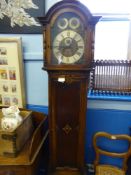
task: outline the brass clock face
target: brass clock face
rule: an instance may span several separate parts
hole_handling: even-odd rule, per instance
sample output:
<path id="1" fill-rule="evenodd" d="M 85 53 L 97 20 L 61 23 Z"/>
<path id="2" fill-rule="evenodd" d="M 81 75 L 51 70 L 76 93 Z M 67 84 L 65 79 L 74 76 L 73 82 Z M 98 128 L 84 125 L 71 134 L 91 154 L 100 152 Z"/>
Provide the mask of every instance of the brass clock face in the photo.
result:
<path id="1" fill-rule="evenodd" d="M 81 62 L 82 62 L 84 53 L 85 51 L 85 44 L 84 31 L 84 27 L 80 17 L 75 14 L 71 12 L 66 12 L 68 13 L 64 13 L 56 19 L 55 23 L 52 30 L 52 49 L 53 59 L 54 63 L 59 64 L 77 64 Z"/>
<path id="2" fill-rule="evenodd" d="M 84 41 L 81 35 L 75 31 L 71 30 L 65 30 L 61 32 L 55 37 L 53 44 L 53 52 L 55 56 L 58 61 L 58 63 L 62 63 L 69 64 L 77 62 L 83 56 L 84 50 Z M 65 23 L 64 25 L 66 25 Z"/>

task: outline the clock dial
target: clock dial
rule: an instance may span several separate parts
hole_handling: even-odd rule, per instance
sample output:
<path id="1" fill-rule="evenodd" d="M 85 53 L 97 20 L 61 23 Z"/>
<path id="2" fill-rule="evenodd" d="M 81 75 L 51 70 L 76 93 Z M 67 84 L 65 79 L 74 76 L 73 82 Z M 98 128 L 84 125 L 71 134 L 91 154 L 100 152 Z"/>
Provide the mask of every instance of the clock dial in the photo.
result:
<path id="1" fill-rule="evenodd" d="M 80 25 L 80 20 L 78 18 L 74 17 L 72 17 L 69 21 L 69 25 L 71 29 L 77 29 Z"/>
<path id="2" fill-rule="evenodd" d="M 55 37 L 53 44 L 53 51 L 54 55 L 58 61 L 59 65 L 61 63 L 69 64 L 77 62 L 79 60 L 80 60 L 84 53 L 84 41 L 81 35 L 78 33 L 72 30 L 64 30 Z"/>
<path id="3" fill-rule="evenodd" d="M 67 28 L 68 24 L 68 19 L 66 18 L 60 18 L 62 19 L 58 20 L 58 24 L 57 22 L 58 28 L 62 29 L 62 30 Z"/>

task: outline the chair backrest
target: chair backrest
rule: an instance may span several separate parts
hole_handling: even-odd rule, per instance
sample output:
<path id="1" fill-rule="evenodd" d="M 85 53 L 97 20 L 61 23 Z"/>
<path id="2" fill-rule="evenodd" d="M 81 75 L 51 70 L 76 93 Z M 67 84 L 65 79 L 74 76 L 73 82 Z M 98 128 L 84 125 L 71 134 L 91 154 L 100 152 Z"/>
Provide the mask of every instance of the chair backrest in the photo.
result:
<path id="1" fill-rule="evenodd" d="M 93 145 L 96 153 L 96 157 L 94 163 L 94 165 L 95 169 L 98 164 L 99 166 L 100 156 L 102 155 L 119 158 L 122 158 L 123 159 L 122 164 L 122 168 L 125 172 L 127 169 L 127 162 L 128 158 L 131 154 L 131 137 L 127 135 L 114 135 L 104 132 L 98 132 L 94 135 L 93 140 Z M 98 144 L 98 139 L 100 140 L 101 138 L 105 138 L 109 140 L 122 140 L 127 142 L 128 144 L 126 152 L 125 150 L 121 152 L 106 150 L 104 149 L 106 148 L 101 148 Z M 112 142 L 111 144 L 111 148 L 113 146 Z"/>

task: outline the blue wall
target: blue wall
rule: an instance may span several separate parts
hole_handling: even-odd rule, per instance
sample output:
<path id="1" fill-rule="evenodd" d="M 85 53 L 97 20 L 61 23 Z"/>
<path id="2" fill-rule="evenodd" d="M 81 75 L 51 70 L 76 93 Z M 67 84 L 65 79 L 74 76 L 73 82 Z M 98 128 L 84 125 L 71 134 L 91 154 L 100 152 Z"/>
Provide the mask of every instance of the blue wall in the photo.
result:
<path id="1" fill-rule="evenodd" d="M 93 163 L 94 157 L 94 152 L 92 144 L 92 139 L 94 134 L 99 131 L 103 131 L 108 132 L 114 134 L 126 134 L 131 135 L 131 129 L 130 131 L 131 125 L 131 111 L 120 110 L 104 109 L 89 109 L 87 110 L 86 133 L 86 140 L 85 153 L 85 157 L 86 163 Z"/>
<path id="2" fill-rule="evenodd" d="M 95 105 L 92 109 L 92 107 L 88 107 L 87 109 L 86 120 L 85 142 L 85 163 L 88 164 L 92 164 L 94 160 L 94 156 L 95 156 L 93 147 L 92 142 L 93 136 L 96 132 L 101 131 L 110 132 L 108 133 L 117 134 L 126 134 L 131 135 L 131 110 L 110 109 L 95 108 L 94 109 Z M 28 105 L 27 107 L 32 110 L 33 110 L 46 113 L 47 115 L 48 113 L 48 107 L 37 105 Z M 128 107 L 128 102 L 126 107 Z M 97 103 L 99 104 L 101 103 L 99 102 Z M 118 102 L 114 102 L 114 104 L 116 103 Z M 106 103 L 105 100 L 104 103 Z M 102 101 L 101 104 L 103 104 Z M 94 102 L 96 103 L 98 102 Z M 89 101 L 88 102 L 89 104 Z M 108 102 L 107 103 L 108 105 Z"/>

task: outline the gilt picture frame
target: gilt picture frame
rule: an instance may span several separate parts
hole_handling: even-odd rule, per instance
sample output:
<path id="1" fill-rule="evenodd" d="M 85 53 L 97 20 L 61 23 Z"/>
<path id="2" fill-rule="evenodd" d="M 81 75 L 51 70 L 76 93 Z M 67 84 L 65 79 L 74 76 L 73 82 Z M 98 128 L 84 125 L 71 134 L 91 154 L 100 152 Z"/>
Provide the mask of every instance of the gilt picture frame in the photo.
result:
<path id="1" fill-rule="evenodd" d="M 34 26 L 36 25 L 31 26 L 27 26 L 25 25 L 21 27 L 22 26 L 16 25 L 13 27 L 11 27 L 11 22 L 10 18 L 9 18 L 6 16 L 4 16 L 3 19 L 0 19 L 0 34 L 41 34 L 42 32 L 42 28 L 41 24 L 40 26 Z M 26 9 L 24 9 L 26 13 L 32 17 L 39 23 L 38 19 L 36 18 L 39 17 L 44 16 L 45 14 L 45 0 L 32 0 L 32 2 L 39 8 L 37 9 L 32 8 Z"/>
<path id="2" fill-rule="evenodd" d="M 17 37 L 13 38 L 0 38 L 0 106 L 7 106 L 16 105 L 21 108 L 24 108 L 25 106 L 25 92 L 24 73 L 24 68 L 22 59 L 22 55 L 21 38 L 15 38 Z"/>

